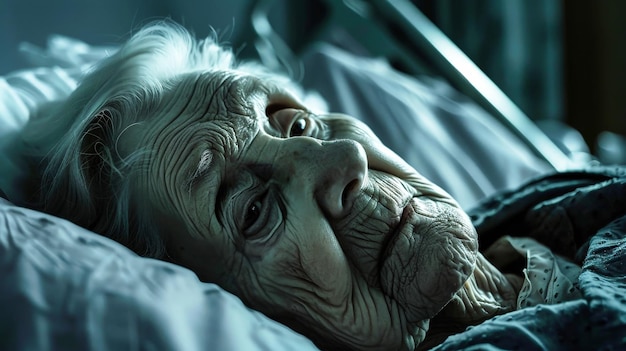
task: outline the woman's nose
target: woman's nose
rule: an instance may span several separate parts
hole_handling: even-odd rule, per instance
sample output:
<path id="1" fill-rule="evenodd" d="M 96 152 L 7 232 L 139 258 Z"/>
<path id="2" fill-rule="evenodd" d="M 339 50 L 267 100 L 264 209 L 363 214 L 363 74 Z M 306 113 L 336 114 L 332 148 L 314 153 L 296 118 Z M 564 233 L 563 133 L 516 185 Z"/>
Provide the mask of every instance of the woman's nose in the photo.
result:
<path id="1" fill-rule="evenodd" d="M 344 139 L 329 141 L 315 141 L 315 147 L 307 148 L 301 160 L 292 160 L 296 163 L 304 162 L 308 165 L 299 164 L 295 166 L 306 173 L 301 175 L 306 182 L 310 185 L 309 189 L 313 190 L 313 196 L 318 205 L 326 215 L 335 218 L 341 218 L 349 213 L 356 197 L 362 188 L 368 169 L 367 157 L 364 149 L 358 142 L 351 140 Z"/>

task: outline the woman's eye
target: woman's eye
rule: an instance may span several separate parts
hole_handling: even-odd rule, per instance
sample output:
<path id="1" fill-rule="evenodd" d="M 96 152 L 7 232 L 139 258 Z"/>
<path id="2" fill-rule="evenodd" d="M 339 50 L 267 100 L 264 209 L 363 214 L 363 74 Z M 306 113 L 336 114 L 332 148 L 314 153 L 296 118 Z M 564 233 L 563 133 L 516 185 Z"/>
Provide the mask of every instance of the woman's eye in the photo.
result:
<path id="1" fill-rule="evenodd" d="M 297 120 L 296 120 L 291 127 L 289 134 L 290 137 L 302 136 L 305 132 L 307 127 L 307 122 L 306 118 L 301 118 Z"/>
<path id="2" fill-rule="evenodd" d="M 253 227 L 258 220 L 261 214 L 262 206 L 261 201 L 257 199 L 250 204 L 247 209 L 244 217 L 244 221 L 243 228 L 244 232 Z"/>
<path id="3" fill-rule="evenodd" d="M 282 201 L 277 194 L 277 190 L 273 186 L 268 186 L 261 192 L 251 188 L 252 193 L 246 192 L 240 193 L 242 197 L 234 201 L 240 200 L 240 206 L 235 207 L 238 208 L 237 219 L 235 222 L 236 230 L 241 237 L 252 242 L 256 242 L 269 240 L 278 229 L 283 222 Z"/>

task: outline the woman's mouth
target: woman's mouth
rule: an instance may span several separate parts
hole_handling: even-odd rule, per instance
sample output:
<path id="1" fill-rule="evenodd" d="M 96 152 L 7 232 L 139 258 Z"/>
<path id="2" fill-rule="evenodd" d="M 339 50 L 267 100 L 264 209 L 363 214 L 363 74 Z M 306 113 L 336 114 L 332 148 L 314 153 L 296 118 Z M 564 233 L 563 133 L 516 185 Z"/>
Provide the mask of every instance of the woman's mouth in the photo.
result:
<path id="1" fill-rule="evenodd" d="M 459 219 L 461 210 L 446 204 L 422 197 L 413 197 L 405 208 L 393 237 L 388 242 L 380 268 L 380 279 L 382 291 L 402 306 L 408 321 L 413 322 L 431 318 L 447 304 L 471 273 L 475 261 L 477 246 L 473 229 Z"/>
<path id="2" fill-rule="evenodd" d="M 399 217 L 397 224 L 395 224 L 387 235 L 383 238 L 382 249 L 380 253 L 379 263 L 379 267 L 382 267 L 385 260 L 389 257 L 397 239 L 405 225 L 407 224 L 407 219 L 409 218 L 409 214 L 411 210 L 410 200 L 409 198 L 402 208 L 402 212 Z"/>

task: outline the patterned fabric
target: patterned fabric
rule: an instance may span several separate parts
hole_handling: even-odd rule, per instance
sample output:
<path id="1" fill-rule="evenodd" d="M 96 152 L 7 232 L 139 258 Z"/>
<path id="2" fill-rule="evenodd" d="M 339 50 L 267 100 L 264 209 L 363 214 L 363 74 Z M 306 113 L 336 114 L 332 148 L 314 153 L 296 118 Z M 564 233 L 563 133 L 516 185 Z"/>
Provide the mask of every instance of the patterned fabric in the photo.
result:
<path id="1" fill-rule="evenodd" d="M 522 272 L 523 276 L 523 283 L 517 301 L 517 309 L 543 304 L 554 304 L 577 299 L 581 297 L 580 291 L 575 285 L 582 268 L 563 257 L 555 254 L 547 247 L 530 238 L 515 238 L 506 236 L 497 240 L 485 253 L 486 258 L 497 267 L 502 266 L 514 259 L 521 258 L 525 261 L 525 267 Z"/>

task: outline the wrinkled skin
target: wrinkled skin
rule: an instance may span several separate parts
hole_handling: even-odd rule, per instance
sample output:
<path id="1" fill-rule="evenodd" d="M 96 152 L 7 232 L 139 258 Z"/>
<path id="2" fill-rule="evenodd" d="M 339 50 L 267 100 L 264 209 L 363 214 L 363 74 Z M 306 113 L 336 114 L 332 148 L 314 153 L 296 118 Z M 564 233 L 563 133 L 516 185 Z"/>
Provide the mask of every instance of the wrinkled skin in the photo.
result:
<path id="1" fill-rule="evenodd" d="M 430 320 L 447 306 L 442 315 L 464 322 L 483 319 L 488 315 L 479 311 L 477 319 L 470 316 L 467 289 L 481 290 L 473 274 L 478 259 L 476 234 L 468 218 L 448 194 L 424 178 L 381 143 L 365 125 L 350 117 L 336 114 L 316 116 L 279 88 L 253 78 L 222 72 L 189 75 L 176 84 L 157 110 L 163 112 L 153 118 L 139 131 L 130 132 L 119 142 L 123 148 L 133 149 L 140 143 L 156 150 L 137 182 L 167 233 L 166 240 L 170 259 L 195 271 L 202 280 L 215 282 L 242 298 L 245 303 L 309 336 L 321 347 L 365 349 L 413 349 L 425 339 Z"/>

